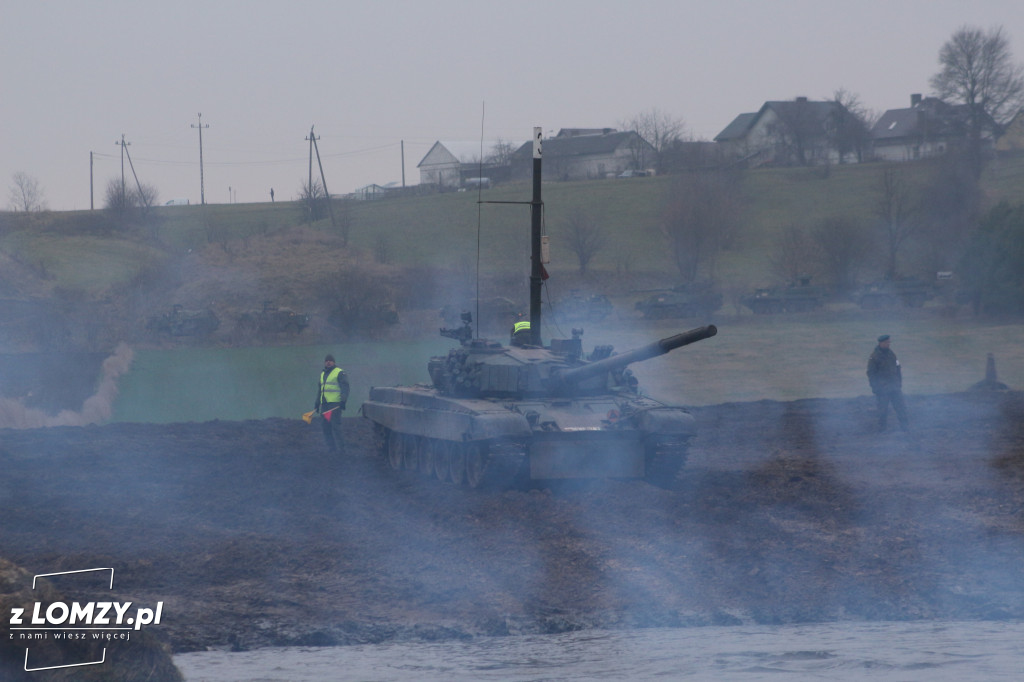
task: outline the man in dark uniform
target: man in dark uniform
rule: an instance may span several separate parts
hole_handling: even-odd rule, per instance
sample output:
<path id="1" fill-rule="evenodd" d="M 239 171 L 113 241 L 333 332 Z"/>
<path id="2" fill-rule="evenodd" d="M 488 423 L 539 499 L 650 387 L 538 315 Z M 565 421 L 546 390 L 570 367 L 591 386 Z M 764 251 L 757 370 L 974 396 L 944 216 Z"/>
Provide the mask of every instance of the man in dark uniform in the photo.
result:
<path id="1" fill-rule="evenodd" d="M 334 356 L 329 354 L 325 357 L 324 368 L 320 375 L 317 397 L 314 409 L 323 417 L 322 426 L 326 445 L 331 452 L 336 452 L 343 447 L 343 440 L 341 430 L 341 416 L 346 404 L 349 393 L 349 384 L 344 370 L 336 366 Z"/>
<path id="2" fill-rule="evenodd" d="M 878 344 L 869 358 L 867 371 L 870 387 L 876 397 L 878 412 L 878 428 L 880 432 L 886 429 L 888 406 L 890 402 L 903 430 L 908 430 L 908 422 L 902 390 L 901 366 L 895 354 L 890 348 L 891 340 L 888 334 L 877 337 Z"/>

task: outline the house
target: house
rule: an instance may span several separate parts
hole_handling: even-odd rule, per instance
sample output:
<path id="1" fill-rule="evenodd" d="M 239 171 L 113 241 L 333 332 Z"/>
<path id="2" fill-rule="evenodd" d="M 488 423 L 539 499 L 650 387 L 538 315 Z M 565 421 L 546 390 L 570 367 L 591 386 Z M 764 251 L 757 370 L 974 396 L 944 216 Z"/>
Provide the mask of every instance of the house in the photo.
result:
<path id="1" fill-rule="evenodd" d="M 955 146 L 967 138 L 969 127 L 969 110 L 966 104 L 953 105 L 934 97 L 923 97 L 919 94 L 911 94 L 911 107 L 887 110 L 870 131 L 875 158 L 888 161 L 905 161 L 930 157 L 945 154 L 951 145 Z M 991 142 L 991 129 L 984 134 Z"/>
<path id="2" fill-rule="evenodd" d="M 1003 133 L 999 138 L 995 146 L 996 150 L 1000 152 L 1020 152 L 1024 151 L 1024 108 L 1014 116 L 1006 126 Z"/>
<path id="3" fill-rule="evenodd" d="M 787 101 L 766 101 L 757 112 L 740 114 L 713 139 L 722 147 L 724 157 L 752 166 L 765 165 L 808 165 L 857 161 L 855 152 L 852 148 L 840 154 L 837 131 L 841 130 L 844 121 L 851 120 L 852 115 L 841 103 L 834 101 L 810 101 L 805 96 Z"/>
<path id="4" fill-rule="evenodd" d="M 559 131 L 557 135 L 543 141 L 543 171 L 545 177 L 558 180 L 583 180 L 616 176 L 627 170 L 640 170 L 654 165 L 655 149 L 635 131 L 620 132 L 611 128 L 591 129 L 567 128 Z M 520 179 L 529 178 L 532 172 L 532 140 L 517 149 L 511 156 L 512 177 Z"/>
<path id="5" fill-rule="evenodd" d="M 510 144 L 499 141 L 482 144 L 478 141 L 436 141 L 418 165 L 421 185 L 435 185 L 441 188 L 449 188 L 453 189 L 465 186 L 467 179 L 486 176 L 495 181 L 507 179 L 508 173 L 507 164 L 502 163 L 496 164 L 493 160 L 499 149 L 509 148 Z"/>

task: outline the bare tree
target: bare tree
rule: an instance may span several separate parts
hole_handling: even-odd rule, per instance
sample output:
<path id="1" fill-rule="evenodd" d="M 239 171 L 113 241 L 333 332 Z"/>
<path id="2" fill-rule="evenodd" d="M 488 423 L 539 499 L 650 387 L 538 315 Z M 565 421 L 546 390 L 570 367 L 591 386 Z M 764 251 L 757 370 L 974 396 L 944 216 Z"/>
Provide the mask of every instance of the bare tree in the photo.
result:
<path id="1" fill-rule="evenodd" d="M 896 279 L 898 275 L 898 257 L 906 242 L 918 229 L 920 225 L 916 218 L 910 190 L 902 173 L 890 164 L 884 169 L 879 188 L 879 195 L 875 210 L 882 233 L 886 251 L 886 279 Z"/>
<path id="2" fill-rule="evenodd" d="M 820 248 L 817 242 L 808 236 L 806 230 L 796 226 L 788 226 L 782 233 L 776 241 L 774 251 L 769 261 L 773 273 L 781 279 L 790 282 L 796 281 L 801 276 L 817 276 L 818 263 L 822 260 Z"/>
<path id="3" fill-rule="evenodd" d="M 516 149 L 514 144 L 499 138 L 491 148 L 489 155 L 485 159 L 485 163 L 497 166 L 506 166 L 510 164 L 512 155 Z"/>
<path id="4" fill-rule="evenodd" d="M 577 209 L 568 218 L 564 224 L 563 240 L 567 247 L 574 253 L 577 258 L 580 275 L 585 275 L 589 264 L 595 255 L 603 249 L 606 244 L 605 235 L 593 219 L 583 209 Z"/>
<path id="5" fill-rule="evenodd" d="M 674 182 L 665 216 L 664 229 L 677 267 L 684 281 L 691 282 L 696 280 L 702 269 L 709 280 L 714 279 L 719 252 L 730 245 L 738 229 L 741 204 L 737 177 L 721 172 L 684 174 Z"/>
<path id="6" fill-rule="evenodd" d="M 319 180 L 313 180 L 311 184 L 308 181 L 303 183 L 300 193 L 299 199 L 302 206 L 304 216 L 307 222 L 311 223 L 324 218 L 328 214 L 327 197 L 323 187 Z"/>
<path id="7" fill-rule="evenodd" d="M 337 225 L 342 241 L 344 247 L 348 246 L 351 229 L 354 224 L 354 220 L 352 206 L 353 199 L 342 199 L 338 200 L 333 200 L 336 220 Z"/>
<path id="8" fill-rule="evenodd" d="M 856 277 L 858 269 L 865 262 L 870 244 L 863 226 L 845 216 L 837 216 L 821 220 L 812 230 L 813 237 L 819 248 L 825 273 L 835 284 L 838 291 L 851 291 L 856 285 Z"/>
<path id="9" fill-rule="evenodd" d="M 791 102 L 780 102 L 775 108 L 777 121 L 769 126 L 769 133 L 775 141 L 781 161 L 803 166 L 810 164 L 814 151 L 814 142 L 823 132 L 813 106 L 805 97 L 799 97 Z"/>
<path id="10" fill-rule="evenodd" d="M 13 175 L 9 193 L 10 205 L 14 211 L 33 212 L 38 212 L 46 210 L 46 204 L 42 189 L 37 179 L 23 172 L 18 171 Z"/>
<path id="11" fill-rule="evenodd" d="M 624 122 L 620 123 L 620 127 L 637 132 L 639 136 L 654 148 L 655 159 L 646 159 L 643 154 L 644 146 L 639 140 L 633 150 L 634 160 L 634 168 L 641 169 L 652 164 L 659 173 L 663 171 L 663 154 L 674 144 L 683 139 L 686 131 L 684 121 L 655 108 L 636 115 Z"/>
<path id="12" fill-rule="evenodd" d="M 919 220 L 928 228 L 919 232 L 921 250 L 919 254 L 925 268 L 930 271 L 954 269 L 972 232 L 977 227 L 982 208 L 983 194 L 974 171 L 973 160 L 968 153 L 960 154 L 948 153 L 939 159 L 921 192 L 919 205 L 917 209 Z"/>
<path id="13" fill-rule="evenodd" d="M 940 48 L 939 59 L 941 70 L 931 78 L 931 84 L 938 97 L 964 104 L 968 107 L 968 155 L 976 177 L 980 177 L 982 166 L 982 137 L 986 127 L 998 129 L 1017 113 L 1024 103 L 1024 67 L 1013 63 L 1008 40 L 1000 26 L 985 32 L 976 27 L 963 26 Z"/>
<path id="14" fill-rule="evenodd" d="M 113 178 L 108 181 L 105 192 L 105 207 L 115 214 L 123 217 L 130 211 L 138 208 L 147 209 L 156 203 L 158 195 L 156 188 L 146 184 L 139 184 L 134 188 L 128 188 L 117 178 Z"/>
<path id="15" fill-rule="evenodd" d="M 855 155 L 858 162 L 863 161 L 870 140 L 871 114 L 861 104 L 857 95 L 841 88 L 834 92 L 832 101 L 836 103 L 833 115 L 826 125 L 826 135 L 838 155 L 840 164 L 850 154 Z"/>

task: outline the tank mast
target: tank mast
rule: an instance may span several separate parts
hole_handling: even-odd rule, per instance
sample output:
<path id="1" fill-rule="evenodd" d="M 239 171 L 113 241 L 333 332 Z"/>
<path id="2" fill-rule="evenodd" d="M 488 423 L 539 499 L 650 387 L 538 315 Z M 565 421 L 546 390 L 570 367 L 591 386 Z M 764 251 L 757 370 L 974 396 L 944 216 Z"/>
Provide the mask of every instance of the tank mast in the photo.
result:
<path id="1" fill-rule="evenodd" d="M 542 200 L 541 198 L 542 158 L 542 127 L 533 127 L 533 192 L 531 204 L 531 256 L 532 260 L 530 282 L 530 321 L 532 340 L 532 345 L 542 347 L 541 330 L 541 292 L 543 277 L 543 268 L 541 260 Z"/>

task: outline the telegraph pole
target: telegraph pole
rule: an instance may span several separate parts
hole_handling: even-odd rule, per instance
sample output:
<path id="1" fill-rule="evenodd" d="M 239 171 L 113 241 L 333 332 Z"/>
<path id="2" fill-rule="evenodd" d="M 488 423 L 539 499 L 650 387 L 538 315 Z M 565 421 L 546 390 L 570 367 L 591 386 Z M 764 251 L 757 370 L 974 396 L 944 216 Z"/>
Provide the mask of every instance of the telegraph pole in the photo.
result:
<path id="1" fill-rule="evenodd" d="M 94 197 L 93 174 L 93 153 L 94 152 L 90 151 L 90 159 L 89 163 L 90 177 L 90 210 L 94 210 Z"/>
<path id="2" fill-rule="evenodd" d="M 201 205 L 205 205 L 204 177 L 203 166 L 203 155 L 202 132 L 203 128 L 210 128 L 209 124 L 203 125 L 201 122 L 201 113 L 198 113 L 198 124 L 191 124 L 190 128 L 198 128 L 199 132 L 199 143 L 200 165 L 201 191 Z"/>
<path id="3" fill-rule="evenodd" d="M 124 163 L 126 148 L 130 143 L 125 142 L 125 136 L 123 133 L 120 141 L 115 141 L 121 148 L 121 207 L 123 210 L 126 206 L 126 193 L 125 182 Z"/>
<path id="4" fill-rule="evenodd" d="M 326 181 L 316 141 L 318 138 L 313 135 L 313 126 L 311 126 L 310 137 L 311 142 L 315 151 L 323 188 L 332 222 L 332 227 L 337 227 L 330 195 L 326 185 Z"/>

